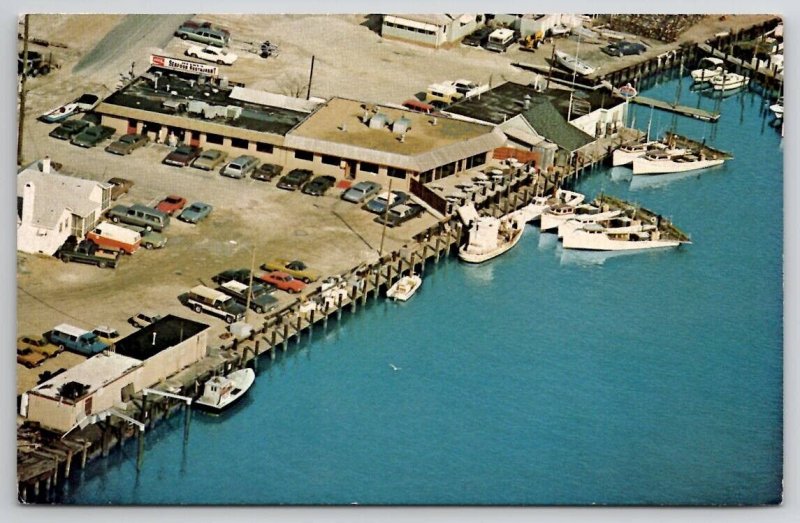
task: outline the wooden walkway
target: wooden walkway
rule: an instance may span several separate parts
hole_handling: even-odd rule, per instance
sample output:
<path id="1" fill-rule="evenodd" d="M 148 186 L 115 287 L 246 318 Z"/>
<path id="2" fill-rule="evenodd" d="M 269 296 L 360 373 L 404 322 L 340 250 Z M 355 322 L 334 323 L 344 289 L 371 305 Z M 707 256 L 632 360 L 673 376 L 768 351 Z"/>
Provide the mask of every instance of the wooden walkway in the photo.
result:
<path id="1" fill-rule="evenodd" d="M 652 98 L 641 96 L 637 96 L 630 99 L 631 102 L 640 105 L 652 107 L 705 121 L 716 122 L 720 119 L 720 112 L 714 112 L 692 107 L 675 104 Z"/>

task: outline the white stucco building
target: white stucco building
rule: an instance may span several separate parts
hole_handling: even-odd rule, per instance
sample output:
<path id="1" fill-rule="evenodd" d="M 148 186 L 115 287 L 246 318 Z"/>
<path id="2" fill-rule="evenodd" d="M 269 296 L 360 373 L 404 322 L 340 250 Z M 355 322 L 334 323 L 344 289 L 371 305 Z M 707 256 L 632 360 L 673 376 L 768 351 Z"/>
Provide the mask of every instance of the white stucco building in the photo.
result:
<path id="1" fill-rule="evenodd" d="M 53 255 L 70 234 L 80 238 L 97 223 L 111 202 L 111 184 L 66 175 L 55 172 L 49 157 L 30 165 L 17 174 L 17 249 L 23 252 Z"/>
<path id="2" fill-rule="evenodd" d="M 384 15 L 381 28 L 381 37 L 407 41 L 437 48 L 447 43 L 456 42 L 485 24 L 485 15 L 475 14 L 396 14 L 394 15 Z"/>

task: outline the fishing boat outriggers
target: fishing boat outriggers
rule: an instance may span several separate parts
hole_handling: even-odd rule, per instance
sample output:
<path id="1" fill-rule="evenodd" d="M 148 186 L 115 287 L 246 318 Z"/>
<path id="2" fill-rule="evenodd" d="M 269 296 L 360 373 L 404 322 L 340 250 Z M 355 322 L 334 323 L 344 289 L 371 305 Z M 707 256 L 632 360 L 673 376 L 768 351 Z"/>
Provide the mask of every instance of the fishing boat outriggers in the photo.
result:
<path id="1" fill-rule="evenodd" d="M 515 246 L 521 239 L 526 223 L 526 214 L 521 211 L 515 211 L 499 218 L 479 215 L 471 203 L 458 209 L 457 211 L 461 219 L 468 229 L 468 242 L 459 249 L 459 258 L 468 263 L 482 263 L 503 254 Z"/>

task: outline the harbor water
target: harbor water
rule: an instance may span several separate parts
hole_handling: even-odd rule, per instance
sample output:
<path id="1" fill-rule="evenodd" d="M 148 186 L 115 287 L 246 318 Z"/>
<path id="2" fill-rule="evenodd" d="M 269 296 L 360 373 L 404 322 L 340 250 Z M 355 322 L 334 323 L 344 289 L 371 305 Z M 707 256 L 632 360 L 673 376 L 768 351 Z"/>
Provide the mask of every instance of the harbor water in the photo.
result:
<path id="1" fill-rule="evenodd" d="M 183 438 L 183 416 L 174 416 L 147 433 L 143 469 L 137 473 L 135 440 L 73 474 L 56 501 L 68 504 L 664 504 L 674 505 L 775 503 L 780 500 L 782 476 L 782 143 L 759 94 L 747 92 L 717 100 L 689 90 L 686 77 L 681 82 L 680 103 L 723 112 L 717 125 L 655 111 L 652 118 L 652 134 L 671 130 L 735 154 L 724 166 L 681 176 L 634 180 L 626 168 L 596 169 L 576 185 L 590 197 L 602 192 L 635 202 L 670 218 L 694 240 L 678 249 L 618 256 L 563 251 L 555 238 L 529 226 L 519 246 L 502 257 L 480 266 L 467 266 L 452 258 L 427 267 L 420 292 L 406 304 L 380 299 L 321 328 L 272 362 L 262 357 L 257 382 L 240 405 L 220 416 L 194 413 L 187 442 Z M 673 78 L 645 90 L 645 96 L 674 101 L 680 82 Z M 642 130 L 650 119 L 651 109 L 631 106 L 631 117 Z"/>

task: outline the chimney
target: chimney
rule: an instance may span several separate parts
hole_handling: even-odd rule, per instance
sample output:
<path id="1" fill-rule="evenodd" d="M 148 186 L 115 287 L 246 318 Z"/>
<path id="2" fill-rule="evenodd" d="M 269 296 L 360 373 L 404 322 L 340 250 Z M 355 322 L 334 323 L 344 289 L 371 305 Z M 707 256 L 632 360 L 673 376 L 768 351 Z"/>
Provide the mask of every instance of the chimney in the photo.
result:
<path id="1" fill-rule="evenodd" d="M 35 185 L 31 182 L 29 182 L 24 185 L 23 192 L 22 212 L 21 221 L 24 224 L 31 224 L 33 221 L 33 214 L 35 199 Z"/>
<path id="2" fill-rule="evenodd" d="M 41 172 L 47 174 L 51 173 L 51 160 L 49 156 L 45 156 L 41 164 Z"/>

